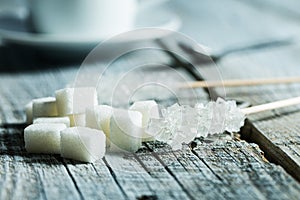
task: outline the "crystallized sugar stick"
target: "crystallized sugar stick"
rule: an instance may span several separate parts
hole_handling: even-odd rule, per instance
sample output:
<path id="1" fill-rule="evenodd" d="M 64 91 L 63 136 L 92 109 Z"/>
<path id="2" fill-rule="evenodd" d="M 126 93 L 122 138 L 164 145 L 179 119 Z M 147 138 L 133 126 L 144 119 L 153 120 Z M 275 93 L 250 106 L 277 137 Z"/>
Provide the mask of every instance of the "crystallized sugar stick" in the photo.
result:
<path id="1" fill-rule="evenodd" d="M 60 116 L 64 116 L 74 114 L 80 114 L 85 113 L 85 108 L 94 106 L 98 104 L 97 97 L 96 89 L 93 87 L 79 87 L 77 88 L 67 88 L 59 90 L 58 89 L 55 93 L 57 104 L 58 112 Z"/>
<path id="2" fill-rule="evenodd" d="M 140 112 L 136 111 L 125 110 L 119 109 L 113 109 L 112 118 L 111 116 L 110 125 L 110 141 L 111 145 L 122 150 L 128 151 L 131 152 L 135 152 L 140 148 L 142 140 L 141 140 L 143 132 L 142 125 L 142 115 Z"/>
<path id="3" fill-rule="evenodd" d="M 43 117 L 41 118 L 37 118 L 33 120 L 34 125 L 35 124 L 46 123 L 59 123 L 64 124 L 67 126 L 65 127 L 70 127 L 70 121 L 69 117 Z"/>
<path id="4" fill-rule="evenodd" d="M 32 109 L 33 103 L 31 100 L 29 103 L 25 105 L 26 120 L 27 125 L 28 124 L 32 124 L 33 120 L 33 116 Z"/>
<path id="5" fill-rule="evenodd" d="M 201 103 L 196 104 L 194 108 L 187 105 L 180 106 L 176 104 L 162 110 L 163 117 L 159 119 L 150 119 L 147 129 L 157 140 L 165 142 L 171 145 L 173 149 L 180 149 L 182 144 L 191 142 L 196 137 L 206 137 L 209 135 L 222 133 L 226 131 L 231 132 L 238 132 L 243 125 L 246 115 L 289 106 L 300 104 L 300 97 L 287 99 L 242 109 L 238 108 L 235 101 L 226 101 L 219 97 L 216 102 L 210 102 L 205 105 Z"/>
<path id="6" fill-rule="evenodd" d="M 33 118 L 42 117 L 51 117 L 58 116 L 56 101 L 57 100 L 53 97 L 46 97 L 44 98 L 34 99 L 33 102 L 32 108 Z"/>
<path id="7" fill-rule="evenodd" d="M 245 116 L 243 112 L 237 107 L 235 101 L 226 101 L 220 98 L 218 98 L 216 102 L 210 102 L 206 105 L 199 103 L 192 107 L 185 105 L 181 105 L 175 104 L 167 108 L 162 110 L 163 117 L 160 119 L 151 119 L 147 130 L 154 135 L 157 140 L 165 142 L 171 145 L 174 150 L 181 148 L 182 144 L 191 142 L 196 136 L 201 137 L 206 137 L 210 134 L 217 134 L 222 133 L 225 131 L 232 132 L 239 131 L 244 124 Z"/>
<path id="8" fill-rule="evenodd" d="M 85 122 L 85 114 L 73 114 L 66 116 L 69 117 L 70 123 L 70 127 L 79 126 L 84 127 L 86 125 Z"/>
<path id="9" fill-rule="evenodd" d="M 109 106 L 105 105 L 98 105 L 90 108 L 88 108 L 86 110 L 86 126 L 92 128 L 98 129 L 103 131 L 108 139 L 110 136 L 110 119 L 112 115 L 113 108 Z M 109 140 L 107 140 L 106 143 L 107 146 L 111 145 L 110 144 Z"/>
<path id="10" fill-rule="evenodd" d="M 59 154 L 60 152 L 60 131 L 67 128 L 65 124 L 44 123 L 42 124 L 34 124 L 30 125 L 24 129 L 24 133 L 25 147 L 28 153 L 40 153 Z"/>
<path id="11" fill-rule="evenodd" d="M 103 132 L 99 130 L 87 128 L 88 127 L 72 127 L 61 131 L 61 156 L 66 158 L 70 158 L 75 160 L 92 163 L 104 157 L 105 151 L 105 144 L 106 138 Z"/>
<path id="12" fill-rule="evenodd" d="M 140 101 L 134 102 L 134 103 L 130 108 L 130 110 L 138 111 L 142 113 L 142 126 L 144 129 L 143 135 L 142 137 L 142 141 L 153 141 L 155 140 L 153 136 L 148 133 L 147 132 L 145 128 L 148 126 L 149 120 L 151 118 L 159 118 L 159 109 L 157 104 L 154 100 L 151 100 L 147 101 Z"/>

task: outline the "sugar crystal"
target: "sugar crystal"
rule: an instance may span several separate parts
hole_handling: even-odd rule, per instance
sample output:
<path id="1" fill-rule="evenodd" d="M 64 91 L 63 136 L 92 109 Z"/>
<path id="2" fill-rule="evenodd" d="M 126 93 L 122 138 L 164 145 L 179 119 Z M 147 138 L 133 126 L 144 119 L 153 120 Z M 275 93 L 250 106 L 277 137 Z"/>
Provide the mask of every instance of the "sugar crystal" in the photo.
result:
<path id="1" fill-rule="evenodd" d="M 147 131 L 152 134 L 155 138 L 157 140 L 165 142 L 172 146 L 173 149 L 180 149 L 182 143 L 188 143 L 194 140 L 195 137 L 207 137 L 208 135 L 219 134 L 226 131 L 231 132 L 239 131 L 244 124 L 245 116 L 237 106 L 235 101 L 226 101 L 219 97 L 216 102 L 211 101 L 205 105 L 201 103 L 198 103 L 193 107 L 186 105 L 181 105 L 175 104 L 161 110 L 162 117 L 158 119 L 150 119 Z"/>

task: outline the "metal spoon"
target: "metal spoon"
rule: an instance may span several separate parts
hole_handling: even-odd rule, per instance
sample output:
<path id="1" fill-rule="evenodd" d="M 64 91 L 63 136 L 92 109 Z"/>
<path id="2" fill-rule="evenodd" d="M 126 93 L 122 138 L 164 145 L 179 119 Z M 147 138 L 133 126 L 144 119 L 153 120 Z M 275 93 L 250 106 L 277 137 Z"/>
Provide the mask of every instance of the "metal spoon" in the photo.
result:
<path id="1" fill-rule="evenodd" d="M 194 60 L 196 64 L 204 64 L 208 63 L 212 61 L 217 62 L 219 61 L 226 56 L 230 55 L 231 54 L 240 52 L 244 51 L 255 50 L 273 47 L 283 46 L 292 44 L 294 41 L 294 39 L 290 37 L 289 38 L 279 39 L 263 42 L 252 44 L 245 46 L 239 46 L 231 48 L 226 49 L 222 51 L 219 53 L 215 53 L 205 52 L 201 51 L 195 47 L 189 45 L 182 42 L 178 42 L 178 46 L 184 51 L 189 54 L 194 55 Z"/>

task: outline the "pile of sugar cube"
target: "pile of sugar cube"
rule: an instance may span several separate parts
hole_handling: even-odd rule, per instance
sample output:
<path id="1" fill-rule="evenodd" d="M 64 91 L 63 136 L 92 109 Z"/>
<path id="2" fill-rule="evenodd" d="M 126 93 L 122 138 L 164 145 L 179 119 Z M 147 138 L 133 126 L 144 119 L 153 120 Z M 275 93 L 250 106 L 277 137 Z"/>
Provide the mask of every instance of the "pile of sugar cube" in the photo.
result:
<path id="1" fill-rule="evenodd" d="M 24 130 L 25 149 L 30 153 L 36 153 L 59 154 L 63 157 L 85 162 L 94 162 L 104 156 L 106 151 L 124 151 L 135 152 L 141 147 L 142 141 L 149 141 L 154 140 L 154 137 L 148 133 L 146 128 L 150 118 L 159 118 L 159 110 L 156 101 L 140 101 L 136 102 L 128 109 L 115 108 L 105 105 L 98 105 L 97 94 L 96 89 L 92 87 L 78 87 L 76 88 L 64 88 L 55 92 L 55 97 L 48 97 L 36 99 L 27 104 L 25 108 L 28 126 Z"/>

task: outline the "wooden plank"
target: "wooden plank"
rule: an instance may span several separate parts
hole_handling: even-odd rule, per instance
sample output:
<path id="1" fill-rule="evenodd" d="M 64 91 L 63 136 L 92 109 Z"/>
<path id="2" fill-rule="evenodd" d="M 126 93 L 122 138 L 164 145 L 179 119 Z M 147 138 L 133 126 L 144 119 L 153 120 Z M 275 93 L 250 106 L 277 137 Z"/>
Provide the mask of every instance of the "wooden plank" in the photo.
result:
<path id="1" fill-rule="evenodd" d="M 30 170 L 32 174 L 41 176 L 42 181 L 37 181 L 28 186 L 29 179 L 23 178 L 28 181 L 24 183 L 22 178 L 15 180 L 21 182 L 22 192 L 28 194 L 28 198 L 45 195 L 39 198 L 58 198 L 67 196 L 70 192 L 75 199 L 80 198 L 111 197 L 124 199 L 147 198 L 197 199 L 200 195 L 204 198 L 240 198 L 263 197 L 267 193 L 260 191 L 263 186 L 255 187 L 248 178 L 252 173 L 252 168 L 247 168 L 244 175 L 238 175 L 233 178 L 226 169 L 227 162 L 216 163 L 212 160 L 206 159 L 211 162 L 209 166 L 203 160 L 202 151 L 197 153 L 188 151 L 170 153 L 170 149 L 165 145 L 160 148 L 157 144 L 155 148 L 143 149 L 135 155 L 129 155 L 125 157 L 112 155 L 107 155 L 105 159 L 93 165 L 86 165 L 62 159 L 58 157 L 39 155 L 28 155 L 26 165 L 23 164 L 23 160 L 19 161 L 16 155 L 9 155 L 21 165 L 18 169 L 19 173 Z M 20 109 L 31 97 L 40 97 L 53 94 L 54 90 L 62 87 L 76 73 L 76 68 L 64 74 L 64 70 L 51 72 L 47 71 L 35 74 L 2 75 L 0 80 L 10 84 L 7 88 L 1 87 L 0 94 L 2 103 L 0 108 L 5 111 L 1 118 L 6 124 L 6 128 L 12 123 L 20 123 L 24 121 L 24 114 Z M 282 193 L 283 197 L 292 197 L 297 194 L 297 183 L 283 172 L 279 170 L 277 175 L 272 177 L 282 176 L 291 182 L 291 186 L 286 186 L 285 181 L 281 187 L 284 191 L 288 188 L 291 193 Z M 5 188 L 1 190 L 1 197 L 12 197 L 12 187 Z M 236 172 L 240 173 L 243 167 L 233 165 L 233 158 L 228 158 L 234 167 L 231 173 Z M 12 147 L 5 143 L 7 135 L 3 134 L 1 148 L 7 149 Z M 247 183 L 245 187 L 238 189 L 229 184 L 232 180 L 237 188 L 238 183 Z M 195 100 L 189 93 L 185 92 L 186 101 L 191 103 Z M 23 143 L 17 142 L 14 147 L 18 148 L 22 147 L 21 154 L 25 153 Z M 67 178 L 67 182 L 56 181 L 57 174 Z M 253 149 L 247 148 L 246 152 L 250 158 L 254 157 Z M 42 159 L 49 159 L 50 165 L 44 166 Z M 207 97 L 200 89 L 197 94 L 202 97 Z M 14 179 L 14 175 L 7 173 L 7 179 Z M 22 139 L 21 129 L 19 129 L 18 138 Z M 277 185 L 273 184 L 269 188 L 274 187 L 278 193 Z M 257 161 L 261 165 L 265 165 L 262 159 Z M 218 152 L 211 151 L 212 155 L 216 157 Z M 69 186 L 66 191 L 62 190 L 65 185 Z M 36 172 L 30 168 L 31 164 L 35 167 Z M 15 134 L 17 130 L 13 129 L 11 135 Z M 268 175 L 267 168 L 262 168 L 267 172 L 262 172 Z M 159 155 L 159 151 L 168 152 Z M 210 144 L 211 149 L 217 144 Z M 21 195 L 18 189 L 16 196 Z M 8 163 L 4 158 L 4 166 Z M 281 167 L 271 165 L 276 169 Z M 3 152 L 6 157 L 8 152 Z M 239 145 L 239 141 L 233 144 Z M 36 160 L 36 164 L 31 163 Z M 52 190 L 57 191 L 52 194 Z M 216 162 L 221 160 L 217 158 Z M 226 171 L 227 175 L 223 175 Z"/>
<path id="2" fill-rule="evenodd" d="M 117 187 L 106 166 L 100 162 L 94 166 L 89 164 L 86 165 L 74 164 L 64 160 L 58 156 L 41 155 L 27 154 L 24 148 L 23 133 L 24 124 L 20 129 L 7 129 L 7 127 L 14 127 L 17 123 L 21 124 L 24 123 L 24 111 L 23 113 L 24 104 L 33 98 L 53 95 L 55 89 L 63 88 L 66 82 L 70 82 L 76 73 L 76 68 L 71 71 L 66 69 L 63 74 L 61 71 L 50 71 L 20 74 L 3 75 L 1 81 L 13 87 L 2 87 L 1 94 L 1 98 L 2 103 L 0 107 L 3 111 L 2 121 L 5 128 L 4 131 L 10 131 L 12 135 L 0 134 L 2 143 L 1 147 L 7 151 L 1 151 L 1 163 L 5 166 L 18 166 L 17 168 L 11 167 L 5 167 L 3 173 L 4 179 L 3 186 L 0 192 L 3 199 L 15 198 L 15 195 L 29 198 L 52 199 L 64 198 L 62 199 L 102 198 L 111 198 L 122 199 L 121 190 Z M 17 185 L 19 189 L 13 193 L 12 185 Z"/>
<path id="3" fill-rule="evenodd" d="M 255 3 L 232 1 L 227 1 L 222 3 L 215 1 L 202 1 L 194 4 L 173 3 L 173 6 L 184 22 L 181 31 L 200 43 L 209 46 L 216 54 L 221 53 L 235 46 L 242 46 L 246 44 L 252 44 L 258 41 L 267 41 L 271 38 L 277 38 L 293 36 L 297 41 L 299 30 L 297 17 L 291 15 L 287 16 L 283 14 L 285 12 L 276 12 L 275 7 L 282 3 L 275 2 L 275 6 L 270 6 L 271 3 L 264 3 L 269 5 L 265 7 L 255 1 Z M 284 75 L 297 76 L 299 73 L 297 66 L 299 62 L 298 56 L 299 48 L 295 47 L 290 49 L 287 46 L 285 54 L 282 50 L 268 49 L 257 51 L 262 53 L 249 52 L 232 54 L 219 60 L 216 66 L 211 60 L 209 67 L 198 63 L 195 55 L 191 55 L 179 48 L 178 43 L 179 40 L 168 41 L 169 49 L 173 51 L 178 51 L 180 56 L 194 64 L 198 65 L 198 69 L 201 75 L 210 80 L 216 80 L 238 78 L 263 78 L 275 76 L 280 77 Z M 278 164 L 278 155 L 282 155 L 280 164 L 295 177 L 300 181 L 299 172 L 299 163 L 297 164 L 295 159 L 288 159 L 291 157 L 297 157 L 297 153 L 291 149 L 288 153 L 286 142 L 283 142 L 282 134 L 278 134 L 277 130 L 278 126 L 274 126 L 270 129 L 272 123 L 278 123 L 278 121 L 271 121 L 275 116 L 290 112 L 289 108 L 275 113 L 271 111 L 264 114 L 258 114 L 249 118 L 253 121 L 258 121 L 266 118 L 270 119 L 268 126 L 261 130 L 262 126 L 256 130 L 251 124 L 247 123 L 251 128 L 243 129 L 253 133 L 250 141 L 259 143 L 270 159 Z M 290 85 L 288 88 L 284 86 L 272 87 L 251 87 L 250 92 L 247 86 L 232 90 L 225 88 L 217 89 L 218 95 L 241 100 L 247 100 L 254 104 L 263 103 L 277 99 L 299 95 L 297 85 Z M 268 135 L 274 139 L 264 144 L 255 136 L 260 130 L 273 133 Z M 294 135 L 298 134 L 297 130 L 294 126 L 292 133 L 288 139 L 288 144 L 294 145 L 299 143 Z M 282 148 L 276 149 L 276 145 L 270 148 L 275 138 L 282 141 Z M 291 0 L 284 5 L 284 9 L 288 9 L 297 8 L 292 6 L 298 4 Z M 288 131 L 290 123 L 283 121 L 284 127 L 284 132 Z M 277 94 L 279 90 L 283 92 L 275 95 L 269 93 L 276 90 Z M 289 91 L 283 96 L 284 91 Z M 287 158 L 290 162 L 285 162 Z M 218 27 L 217 31 L 212 32 Z M 267 138 L 266 136 L 259 139 Z"/>
<path id="4" fill-rule="evenodd" d="M 102 160 L 100 160 L 92 164 L 82 163 L 66 159 L 64 159 L 65 166 L 69 172 L 80 192 L 83 198 L 109 199 L 125 199 L 122 188 L 120 188 L 111 175 L 108 168 Z"/>
<path id="5" fill-rule="evenodd" d="M 32 74 L 14 74 L 1 76 L 1 104 L 0 108 L 2 112 L 1 121 L 4 128 L 0 135 L 1 139 L 1 162 L 3 170 L 1 170 L 1 181 L 1 190 L 0 192 L 2 199 L 22 198 L 53 199 L 59 198 L 70 199 L 81 199 L 82 195 L 78 189 L 75 182 L 70 175 L 61 158 L 57 156 L 30 154 L 26 153 L 24 146 L 23 132 L 24 124 L 24 114 L 23 110 L 25 103 L 36 97 L 47 96 L 57 85 L 48 83 L 53 81 L 53 73 L 45 79 L 45 75 L 42 73 Z M 17 124 L 21 124 L 20 128 L 14 128 Z M 39 84 L 33 84 L 35 80 Z"/>
<path id="6" fill-rule="evenodd" d="M 236 144 L 239 151 L 234 151 L 234 146 L 226 145 L 224 149 L 226 153 L 233 157 L 234 157 L 237 167 L 238 165 L 243 172 L 253 170 L 248 176 L 253 185 L 258 188 L 265 197 L 273 199 L 280 198 L 284 199 L 286 198 L 297 199 L 300 191 L 299 188 L 300 186 L 297 181 L 293 179 L 281 168 L 272 163 L 266 162 L 262 165 L 261 164 L 262 161 L 266 161 L 264 157 L 264 154 L 256 144 L 250 144 L 241 142 Z M 284 190 L 289 192 L 283 193 L 279 193 Z M 252 151 L 248 151 L 247 149 L 252 149 Z M 278 197 L 278 194 L 281 194 L 281 197 Z M 246 148 L 242 146 L 245 144 Z M 239 158 L 239 160 L 236 159 Z"/>
<path id="7" fill-rule="evenodd" d="M 300 170 L 299 154 L 295 150 L 299 145 L 299 129 L 298 124 L 299 110 L 299 106 L 284 108 L 273 111 L 269 111 L 249 116 L 249 120 L 253 122 L 254 128 L 249 122 L 243 132 L 245 138 L 253 142 L 258 143 L 265 152 L 267 158 L 274 162 L 279 164 L 283 167 L 298 180 L 300 180 L 299 174 Z M 283 48 L 266 51 L 239 54 L 239 57 L 228 57 L 219 63 L 219 69 L 224 79 L 235 78 L 256 78 L 269 77 L 296 76 L 300 74 L 298 68 L 299 58 L 295 56 L 300 50 L 299 46 L 296 45 L 291 48 Z M 283 85 L 273 86 L 246 87 L 234 88 L 225 88 L 226 92 L 228 98 L 248 101 L 254 105 L 292 97 L 299 96 L 299 84 Z M 201 70 L 206 71 L 209 75 L 209 70 L 202 67 Z M 292 144 L 294 148 L 290 147 Z"/>
<path id="8" fill-rule="evenodd" d="M 156 197 L 161 198 L 167 196 L 171 198 L 196 198 L 200 191 L 208 197 L 228 197 L 233 196 L 238 197 L 238 193 L 232 194 L 232 190 L 230 186 L 224 185 L 210 170 L 204 163 L 201 163 L 201 173 L 194 167 L 194 173 L 187 171 L 188 167 L 184 168 L 174 169 L 165 168 L 165 160 L 158 157 L 147 152 L 126 158 L 120 157 L 106 157 L 104 163 L 109 168 L 105 168 L 102 162 L 93 165 L 82 165 L 71 162 L 63 163 L 59 158 L 55 158 L 59 170 L 66 172 L 65 176 L 72 181 L 74 191 L 70 192 L 75 194 L 79 197 L 95 197 L 97 190 L 105 191 L 102 195 L 122 198 L 124 193 L 124 198 L 149 197 Z M 53 181 L 47 182 L 52 179 L 50 175 L 56 176 L 55 175 L 63 172 L 52 173 L 53 167 L 49 169 L 43 165 L 38 160 L 37 165 L 42 165 L 37 171 L 45 179 L 43 184 L 47 186 L 47 189 L 37 186 L 46 191 L 47 198 L 56 198 L 69 193 L 61 190 L 62 194 L 58 193 L 48 194 L 52 190 L 57 190 L 64 184 Z M 3 119 L 8 122 L 18 122 L 19 120 L 14 119 L 14 115 L 10 114 Z M 102 176 L 97 176 L 97 173 L 103 173 L 103 176 L 107 178 L 107 183 L 111 183 L 112 190 L 108 189 L 109 186 L 105 184 Z M 174 166 L 182 166 L 174 156 L 172 161 Z M 44 194 L 41 191 L 33 191 L 32 195 Z M 12 103 L 4 105 L 9 113 L 8 106 L 13 107 Z M 187 157 L 181 160 L 181 162 L 190 162 Z M 193 162 L 197 162 L 197 157 L 193 156 Z M 25 193 L 31 191 L 24 186 Z M 32 163 L 32 158 L 30 155 L 28 163 Z M 31 170 L 26 165 L 24 170 Z M 2 190 L 4 195 L 10 195 L 3 190 Z M 42 154 L 39 159 L 45 159 Z M 220 169 L 226 166 L 221 164 Z M 96 195 L 102 198 L 101 193 Z M 34 188 L 38 185 L 33 183 Z M 44 80 L 46 75 L 43 73 Z M 23 94 L 17 94 L 21 97 Z M 245 191 L 240 194 L 246 194 Z M 198 178 L 193 178 L 194 175 Z M 11 101 L 5 100 L 9 103 Z M 47 174 L 47 176 L 42 175 Z"/>
<path id="9" fill-rule="evenodd" d="M 18 139 L 23 141 L 15 143 L 15 147 L 10 144 L 6 144 L 6 134 L 2 134 L 1 145 L 4 149 L 18 149 L 19 157 L 12 153 L 9 157 L 12 161 L 8 161 L 8 151 L 3 151 L 1 156 L 3 165 L 15 165 L 15 158 L 20 165 L 18 171 L 30 171 L 30 174 L 36 174 L 40 181 L 32 182 L 31 187 L 27 186 L 28 182 L 27 177 L 17 176 L 16 181 L 21 183 L 19 186 L 28 197 L 47 198 L 53 199 L 60 198 L 72 198 L 76 199 L 85 198 L 119 199 L 138 198 L 144 198 L 154 196 L 166 196 L 173 199 L 187 199 L 188 197 L 170 174 L 166 171 L 162 171 L 160 174 L 162 178 L 152 177 L 139 163 L 135 156 L 131 161 L 120 156 L 112 159 L 108 156 L 104 161 L 100 161 L 94 164 L 81 164 L 68 160 L 64 160 L 59 157 L 46 155 L 35 155 L 27 154 L 24 148 L 24 144 L 22 130 L 24 127 L 24 106 L 30 99 L 46 96 L 52 96 L 55 90 L 63 87 L 75 77 L 77 68 L 72 69 L 34 72 L 33 73 L 5 74 L 1 74 L 1 82 L 6 84 L 1 84 L 0 96 L 1 106 L 1 126 L 5 132 L 10 127 L 15 127 L 18 123 L 21 127 L 18 131 Z M 132 175 L 136 179 L 130 179 L 123 171 L 119 172 L 114 171 L 121 162 L 121 166 L 134 166 L 137 171 L 133 171 Z M 1 196 L 5 198 L 13 198 L 12 189 L 10 182 L 6 181 L 2 183 L 8 185 L 1 190 Z M 14 177 L 5 170 L 2 175 L 10 179 Z M 59 178 L 56 182 L 57 176 L 65 177 L 69 180 L 62 183 Z M 140 189 L 136 187 L 136 184 L 142 182 L 145 187 Z M 12 135 L 11 139 L 15 139 L 16 129 L 12 129 Z M 26 165 L 22 164 L 24 155 L 26 155 Z M 17 190 L 15 195 L 22 195 L 21 191 Z M 152 71 L 153 75 L 158 72 Z M 132 190 L 125 189 L 130 187 Z M 4 87 L 7 83 L 8 87 Z M 190 98 L 190 95 L 185 97 Z"/>
<path id="10" fill-rule="evenodd" d="M 178 158 L 176 152 L 173 152 L 169 147 L 164 144 L 156 142 L 157 143 L 147 143 L 147 147 L 153 151 L 153 154 L 168 171 L 175 177 L 185 190 L 189 192 L 189 194 L 195 198 L 200 196 L 204 199 L 209 198 L 215 198 L 226 199 L 230 192 L 229 193 L 228 187 L 222 184 L 218 177 L 215 176 L 204 163 L 198 163 L 198 158 L 188 151 L 184 151 L 180 152 L 181 158 Z"/>
<path id="11" fill-rule="evenodd" d="M 214 52 L 219 53 L 236 46 L 243 46 L 259 42 L 269 41 L 270 39 L 283 38 L 293 36 L 297 36 L 299 30 L 298 20 L 290 20 L 292 19 L 283 17 L 277 12 L 266 12 L 264 8 L 261 6 L 262 2 L 258 1 L 257 6 L 252 6 L 242 1 L 231 0 L 223 1 L 214 0 L 194 1 L 188 3 L 178 0 L 170 1 L 170 6 L 182 20 L 182 27 L 179 31 L 190 37 L 194 40 L 211 48 Z M 268 6 L 274 2 L 270 0 Z M 280 4 L 290 4 L 285 2 Z M 298 6 L 293 9 L 297 10 Z M 282 8 L 280 5 L 280 9 L 282 12 Z"/>
<path id="12" fill-rule="evenodd" d="M 14 128 L 4 129 L 0 128 L 0 146 L 1 150 L 0 157 L 0 198 L 3 199 L 55 199 L 56 196 L 65 199 L 81 199 L 81 196 L 68 172 L 57 156 L 43 155 L 33 155 L 26 153 L 25 148 L 24 150 L 23 130 Z"/>
<path id="13" fill-rule="evenodd" d="M 115 176 L 117 181 L 122 188 L 126 196 L 130 199 L 138 199 L 144 197 L 158 198 L 159 199 L 163 197 L 173 199 L 190 199 L 186 193 L 176 181 L 164 168 L 160 163 L 153 159 L 151 155 L 146 157 L 147 153 L 142 153 L 144 154 L 137 153 L 137 155 L 131 154 L 114 154 L 112 153 L 105 156 L 105 160 Z"/>
<path id="14" fill-rule="evenodd" d="M 300 7 L 300 5 L 299 1 L 295 0 L 288 0 L 283 2 L 279 0 L 266 0 L 262 2 L 257 0 L 253 0 L 249 1 L 244 1 L 244 3 L 246 3 L 249 5 L 253 6 L 262 10 L 265 12 L 272 12 L 278 14 L 276 15 L 281 15 L 281 16 L 290 20 L 298 21 L 300 17 L 300 12 L 298 8 Z"/>
<path id="15" fill-rule="evenodd" d="M 35 71 L 24 73 L 1 74 L 0 95 L 1 96 L 0 100 L 1 106 L 0 105 L 1 114 L 0 120 L 3 123 L 22 123 L 25 121 L 24 114 L 24 106 L 30 101 L 35 98 L 50 96 L 54 95 L 55 90 L 62 88 L 76 76 L 76 70 L 65 69 L 63 74 L 60 70 L 55 70 Z"/>
<path id="16" fill-rule="evenodd" d="M 155 144 L 147 143 L 147 146 L 153 150 L 154 154 L 163 164 L 167 169 L 171 171 L 188 191 L 192 193 L 194 197 L 199 196 L 204 199 L 219 198 L 231 198 L 235 199 L 243 196 L 245 199 L 255 199 L 282 198 L 286 199 L 290 198 L 295 199 L 299 196 L 300 190 L 300 185 L 281 168 L 273 164 L 266 161 L 257 145 L 248 143 L 244 141 L 229 141 L 216 139 L 213 143 L 198 142 L 197 148 L 191 151 L 187 147 L 182 151 L 172 151 L 163 145 L 156 143 Z M 281 193 L 287 190 L 291 192 Z"/>

